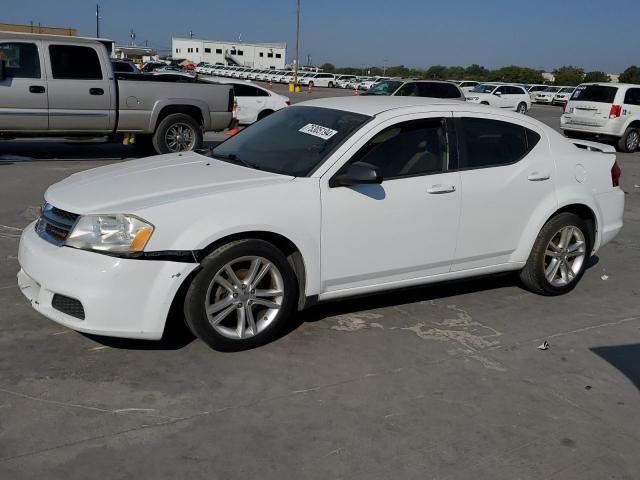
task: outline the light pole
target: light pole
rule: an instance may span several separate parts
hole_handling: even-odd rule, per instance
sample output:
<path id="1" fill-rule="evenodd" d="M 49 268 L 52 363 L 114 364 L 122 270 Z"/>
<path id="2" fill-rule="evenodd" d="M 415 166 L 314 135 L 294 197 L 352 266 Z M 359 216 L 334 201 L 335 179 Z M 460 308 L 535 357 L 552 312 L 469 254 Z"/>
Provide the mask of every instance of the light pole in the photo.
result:
<path id="1" fill-rule="evenodd" d="M 100 7 L 98 3 L 96 5 L 96 38 L 100 38 Z"/>
<path id="2" fill-rule="evenodd" d="M 298 75 L 299 55 L 299 51 L 300 29 L 300 0 L 297 0 L 297 17 L 296 40 L 295 58 L 294 77 L 294 90 L 295 92 L 295 87 L 298 83 Z"/>

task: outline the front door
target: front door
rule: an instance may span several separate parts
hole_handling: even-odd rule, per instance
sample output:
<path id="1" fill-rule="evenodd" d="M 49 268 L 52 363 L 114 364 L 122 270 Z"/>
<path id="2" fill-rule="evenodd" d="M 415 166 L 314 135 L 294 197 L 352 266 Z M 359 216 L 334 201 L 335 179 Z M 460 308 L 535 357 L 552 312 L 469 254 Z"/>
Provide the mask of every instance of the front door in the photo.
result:
<path id="1" fill-rule="evenodd" d="M 323 292 L 325 297 L 342 292 L 355 293 L 393 285 L 399 285 L 429 276 L 449 272 L 454 254 L 459 217 L 460 195 L 460 172 L 448 172 L 451 150 L 449 144 L 450 115 L 440 115 L 429 118 L 415 118 L 406 116 L 386 122 L 367 134 L 348 152 L 349 158 L 339 170 L 326 174 L 321 181 L 322 209 L 322 258 Z M 346 187 L 330 187 L 328 177 L 333 177 L 345 171 L 354 161 L 365 162 L 374 166 L 383 179 L 381 184 Z"/>
<path id="2" fill-rule="evenodd" d="M 456 134 L 460 141 L 460 164 L 462 196 L 460 226 L 456 256 L 452 270 L 456 271 L 497 265 L 509 262 L 512 254 L 521 244 L 523 235 L 537 211 L 546 212 L 556 210 L 557 204 L 555 189 L 555 166 L 546 141 L 542 140 L 544 132 L 524 121 L 520 125 L 499 115 L 485 114 L 481 117 L 470 113 L 455 113 Z"/>
<path id="3" fill-rule="evenodd" d="M 4 61 L 5 80 L 0 81 L 0 131 L 45 132 L 48 128 L 48 99 L 46 78 L 38 45 L 34 42 L 2 41 L 0 45 L 0 60 Z"/>
<path id="4" fill-rule="evenodd" d="M 50 131 L 69 132 L 86 132 L 109 133 L 115 125 L 115 80 L 111 77 L 111 67 L 105 64 L 98 51 L 93 46 L 67 45 L 49 43 L 48 48 L 49 125 Z"/>

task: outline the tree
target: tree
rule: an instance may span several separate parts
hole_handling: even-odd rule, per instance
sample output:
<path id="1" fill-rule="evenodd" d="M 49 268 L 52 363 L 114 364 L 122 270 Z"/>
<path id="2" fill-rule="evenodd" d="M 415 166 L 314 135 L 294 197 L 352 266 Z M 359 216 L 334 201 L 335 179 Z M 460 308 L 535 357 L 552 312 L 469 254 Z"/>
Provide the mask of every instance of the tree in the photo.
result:
<path id="1" fill-rule="evenodd" d="M 321 65 L 320 69 L 325 72 L 329 73 L 333 73 L 337 70 L 336 69 L 334 65 L 330 63 L 326 63 L 322 65 Z"/>
<path id="2" fill-rule="evenodd" d="M 543 82 L 542 72 L 534 69 L 512 65 L 495 70 L 490 72 L 487 79 L 491 81 L 517 83 L 530 84 Z"/>
<path id="3" fill-rule="evenodd" d="M 466 80 L 485 81 L 489 76 L 490 71 L 483 66 L 476 64 L 472 64 L 465 69 L 464 79 Z"/>
<path id="4" fill-rule="evenodd" d="M 570 66 L 563 66 L 558 69 L 554 70 L 555 82 L 556 85 L 576 86 L 584 81 L 585 74 L 584 70 L 581 68 Z"/>
<path id="5" fill-rule="evenodd" d="M 460 66 L 452 66 L 447 69 L 447 79 L 456 80 L 461 80 L 465 79 L 466 74 L 466 70 L 464 67 Z"/>
<path id="6" fill-rule="evenodd" d="M 640 67 L 636 66 L 630 66 L 620 75 L 619 80 L 622 83 L 627 83 L 640 84 Z"/>
<path id="7" fill-rule="evenodd" d="M 429 68 L 425 73 L 425 78 L 429 79 L 438 80 L 446 80 L 448 75 L 448 70 L 446 66 L 437 65 Z"/>
<path id="8" fill-rule="evenodd" d="M 592 71 L 594 72 L 589 72 L 585 74 L 583 81 L 584 83 L 601 82 L 610 82 L 611 78 L 605 72 L 597 71 Z"/>

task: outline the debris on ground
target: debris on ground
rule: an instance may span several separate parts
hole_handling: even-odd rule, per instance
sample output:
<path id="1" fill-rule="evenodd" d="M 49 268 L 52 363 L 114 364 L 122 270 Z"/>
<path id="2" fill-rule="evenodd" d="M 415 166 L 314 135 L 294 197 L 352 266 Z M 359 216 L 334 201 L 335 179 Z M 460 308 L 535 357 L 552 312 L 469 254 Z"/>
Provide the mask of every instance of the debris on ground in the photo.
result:
<path id="1" fill-rule="evenodd" d="M 609 276 L 605 274 L 604 273 L 601 277 L 602 280 L 605 281 L 609 279 Z"/>
<path id="2" fill-rule="evenodd" d="M 541 345 L 537 347 L 540 350 L 548 350 L 549 348 L 549 343 L 546 341 L 544 341 Z"/>

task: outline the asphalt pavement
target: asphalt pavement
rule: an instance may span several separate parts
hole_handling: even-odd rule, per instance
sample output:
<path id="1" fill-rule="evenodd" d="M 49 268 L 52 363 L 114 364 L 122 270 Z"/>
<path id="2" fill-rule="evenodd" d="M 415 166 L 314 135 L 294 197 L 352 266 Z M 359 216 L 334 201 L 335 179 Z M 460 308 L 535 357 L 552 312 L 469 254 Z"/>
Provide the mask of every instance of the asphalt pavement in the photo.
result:
<path id="1" fill-rule="evenodd" d="M 0 479 L 282 479 L 356 479 L 591 480 L 640 478 L 640 173 L 640 153 L 619 156 L 626 199 L 625 228 L 616 240 L 600 251 L 575 292 L 558 298 L 541 297 L 520 289 L 511 276 L 499 276 L 401 291 L 321 305 L 301 314 L 289 333 L 276 342 L 255 350 L 235 354 L 214 352 L 176 325 L 162 342 L 131 341 L 85 336 L 58 325 L 35 313 L 16 287 L 17 249 L 21 229 L 36 217 L 46 187 L 72 173 L 136 156 L 132 147 L 40 142 L 0 142 L 0 352 Z M 557 128 L 559 107 L 534 107 L 531 115 Z M 353 92 L 317 89 L 292 96 L 294 100 Z M 219 141 L 220 135 L 207 135 L 208 143 Z M 127 315 L 114 304 L 113 315 Z M 549 350 L 536 348 L 547 340 Z"/>

